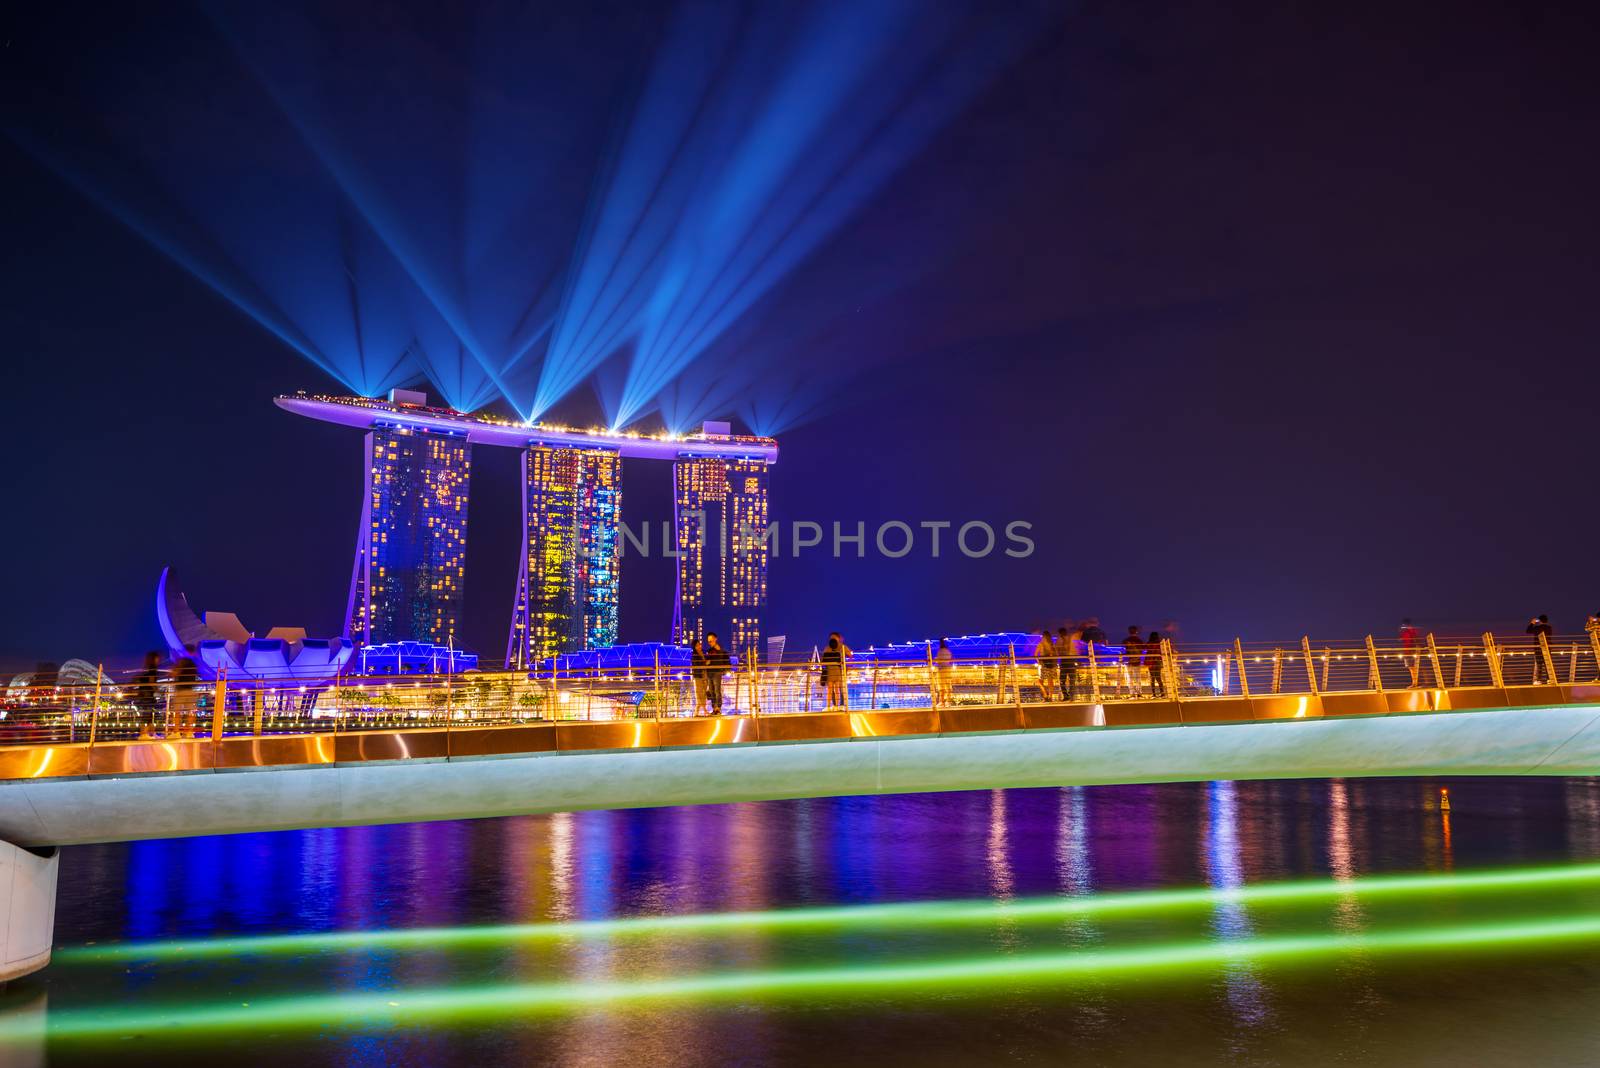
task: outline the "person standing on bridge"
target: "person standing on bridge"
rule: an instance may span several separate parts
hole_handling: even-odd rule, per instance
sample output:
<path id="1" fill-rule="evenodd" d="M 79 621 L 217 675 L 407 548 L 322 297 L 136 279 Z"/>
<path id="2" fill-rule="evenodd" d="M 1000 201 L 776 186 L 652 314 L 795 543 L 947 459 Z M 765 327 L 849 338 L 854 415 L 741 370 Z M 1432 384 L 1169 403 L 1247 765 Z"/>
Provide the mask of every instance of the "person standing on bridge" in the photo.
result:
<path id="1" fill-rule="evenodd" d="M 832 710 L 846 707 L 846 697 L 844 667 L 845 648 L 837 632 L 831 634 L 828 643 L 821 656 L 822 672 L 822 680 L 826 694 L 826 708 Z"/>
<path id="2" fill-rule="evenodd" d="M 1065 627 L 1058 628 L 1056 645 L 1060 659 L 1060 675 L 1059 686 L 1064 700 L 1076 700 L 1079 663 L 1084 650 L 1081 628 L 1074 624 L 1070 631 Z"/>
<path id="3" fill-rule="evenodd" d="M 1154 664 L 1155 660 L 1150 655 L 1150 648 L 1139 635 L 1139 628 L 1137 624 L 1129 628 L 1125 639 L 1126 653 L 1123 657 L 1128 663 L 1128 696 L 1133 697 L 1144 697 L 1144 670 L 1147 664 Z M 1154 674 L 1155 668 L 1150 668 L 1150 673 Z"/>
<path id="4" fill-rule="evenodd" d="M 1139 625 L 1130 625 L 1124 641 L 1124 661 L 1128 677 L 1128 696 L 1136 698 L 1143 696 L 1142 677 L 1146 653 L 1146 647 L 1140 635 Z"/>
<path id="5" fill-rule="evenodd" d="M 690 671 L 694 695 L 694 706 L 693 713 L 696 717 L 702 714 L 702 710 L 708 708 L 708 661 L 702 640 L 695 639 L 691 645 Z"/>
<path id="6" fill-rule="evenodd" d="M 706 678 L 707 692 L 713 715 L 721 715 L 723 702 L 723 676 L 731 667 L 731 659 L 728 653 L 721 645 L 716 632 L 708 632 L 705 641 Z"/>
<path id="7" fill-rule="evenodd" d="M 934 703 L 936 707 L 950 705 L 953 701 L 952 677 L 953 673 L 953 655 L 946 638 L 940 637 L 938 647 L 933 657 L 936 672 L 935 681 Z"/>
<path id="8" fill-rule="evenodd" d="M 1046 627 L 1040 630 L 1040 637 L 1033 651 L 1036 662 L 1042 701 L 1049 702 L 1054 700 L 1054 684 L 1058 671 L 1058 654 L 1052 641 L 1050 629 Z"/>
<path id="9" fill-rule="evenodd" d="M 848 660 L 853 654 L 853 650 L 844 640 L 840 631 L 830 632 L 830 639 L 838 641 L 840 653 L 839 668 L 839 683 L 843 697 L 841 707 L 848 707 L 848 673 L 849 667 Z"/>
<path id="10" fill-rule="evenodd" d="M 139 733 L 142 738 L 150 737 L 160 709 L 158 689 L 160 678 L 160 653 L 152 651 L 145 655 L 142 668 L 133 676 L 133 699 L 139 726 Z"/>
<path id="11" fill-rule="evenodd" d="M 168 708 L 169 722 L 166 735 L 184 738 L 193 737 L 196 725 L 196 713 L 199 701 L 197 668 L 193 659 L 185 655 L 174 662 L 171 677 L 172 682 Z"/>
<path id="12" fill-rule="evenodd" d="M 1420 636 L 1418 630 L 1408 617 L 1401 621 L 1398 637 L 1402 653 L 1402 658 L 1410 677 L 1410 687 L 1417 687 L 1420 682 Z"/>
<path id="13" fill-rule="evenodd" d="M 1539 685 L 1545 674 L 1542 650 L 1539 646 L 1539 638 L 1542 634 L 1547 644 L 1554 636 L 1554 631 L 1547 614 L 1540 614 L 1530 621 L 1526 633 L 1533 638 L 1534 646 L 1532 653 L 1533 666 L 1531 684 Z M 1545 682 L 1554 683 L 1555 679 L 1544 679 Z"/>
<path id="14" fill-rule="evenodd" d="M 1600 610 L 1588 617 L 1585 626 L 1585 631 L 1589 635 L 1592 648 L 1600 646 Z M 1600 681 L 1600 663 L 1597 663 L 1597 681 Z M 1600 659 L 1600 654 L 1597 654 L 1597 659 Z"/>
<path id="15" fill-rule="evenodd" d="M 1162 648 L 1163 638 L 1159 631 L 1151 631 L 1146 641 L 1145 659 L 1150 673 L 1152 697 L 1165 697 L 1165 686 L 1163 680 L 1165 659 Z"/>

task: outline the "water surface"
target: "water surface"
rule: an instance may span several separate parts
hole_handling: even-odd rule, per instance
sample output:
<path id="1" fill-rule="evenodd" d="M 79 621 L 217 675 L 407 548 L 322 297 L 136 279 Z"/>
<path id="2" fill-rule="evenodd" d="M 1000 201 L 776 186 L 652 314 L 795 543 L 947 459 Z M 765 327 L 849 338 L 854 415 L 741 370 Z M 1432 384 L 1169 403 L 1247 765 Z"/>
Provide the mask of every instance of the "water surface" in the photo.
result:
<path id="1" fill-rule="evenodd" d="M 1321 781 L 1046 789 L 756 803 L 237 836 L 71 848 L 62 855 L 55 964 L 7 995 L 12 1029 L 42 1013 L 50 1037 L 6 1048 L 59 1065 L 160 1057 L 169 1063 L 482 1065 L 490 1063 L 653 1064 L 1115 1063 L 1372 1064 L 1594 1063 L 1600 1037 L 1600 784 L 1591 779 Z M 739 917 L 685 928 L 591 922 L 731 912 Z M 273 939 L 274 935 L 424 930 L 412 939 Z M 1497 885 L 1465 889 L 1451 878 L 1491 871 L 1521 873 Z M 1306 892 L 1278 901 L 1249 889 L 1292 880 Z M 1387 873 L 1427 873 L 1433 880 L 1386 889 Z"/>

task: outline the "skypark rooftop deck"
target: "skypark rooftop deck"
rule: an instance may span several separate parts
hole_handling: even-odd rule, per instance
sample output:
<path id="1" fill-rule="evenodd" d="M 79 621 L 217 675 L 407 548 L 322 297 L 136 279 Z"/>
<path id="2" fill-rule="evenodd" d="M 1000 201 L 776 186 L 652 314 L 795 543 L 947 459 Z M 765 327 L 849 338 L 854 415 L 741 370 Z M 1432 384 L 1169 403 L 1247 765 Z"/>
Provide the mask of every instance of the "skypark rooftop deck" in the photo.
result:
<path id="1" fill-rule="evenodd" d="M 593 428 L 581 429 L 543 423 L 522 423 L 481 412 L 474 413 L 360 397 L 297 394 L 275 397 L 276 405 L 289 412 L 318 420 L 367 430 L 375 425 L 399 425 L 464 435 L 470 443 L 520 448 L 535 444 L 570 447 L 616 449 L 623 457 L 673 460 L 685 455 L 759 459 L 771 464 L 777 461 L 778 448 L 775 439 L 750 435 L 695 433 L 679 435 L 665 433 L 649 434 Z"/>

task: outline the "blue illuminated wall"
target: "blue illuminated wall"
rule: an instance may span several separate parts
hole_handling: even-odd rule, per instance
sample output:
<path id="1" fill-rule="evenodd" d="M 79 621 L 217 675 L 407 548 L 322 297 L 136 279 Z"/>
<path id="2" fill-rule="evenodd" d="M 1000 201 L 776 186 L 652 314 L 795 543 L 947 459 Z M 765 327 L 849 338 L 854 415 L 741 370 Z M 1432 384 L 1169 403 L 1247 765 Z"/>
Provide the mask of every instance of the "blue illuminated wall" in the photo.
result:
<path id="1" fill-rule="evenodd" d="M 453 648 L 424 642 L 402 641 L 362 647 L 359 660 L 359 671 L 362 676 L 383 675 L 424 675 L 455 674 L 478 670 L 479 655 Z"/>
<path id="2" fill-rule="evenodd" d="M 559 654 L 610 646 L 617 641 L 620 575 L 618 556 L 621 500 L 621 457 L 615 450 L 568 448 L 532 445 L 523 453 L 523 550 L 507 656 L 509 667 L 524 667 Z"/>
<path id="3" fill-rule="evenodd" d="M 347 633 L 364 645 L 408 640 L 453 646 L 462 617 L 469 494 L 470 446 L 464 436 L 409 427 L 378 425 L 366 435 L 367 487 L 347 615 Z"/>

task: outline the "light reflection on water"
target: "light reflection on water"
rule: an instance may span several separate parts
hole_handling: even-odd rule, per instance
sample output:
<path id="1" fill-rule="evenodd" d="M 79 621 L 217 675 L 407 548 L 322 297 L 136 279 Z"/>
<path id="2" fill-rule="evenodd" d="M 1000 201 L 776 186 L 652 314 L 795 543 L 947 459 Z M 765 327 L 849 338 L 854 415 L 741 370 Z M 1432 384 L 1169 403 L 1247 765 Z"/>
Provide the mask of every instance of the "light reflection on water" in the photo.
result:
<path id="1" fill-rule="evenodd" d="M 1294 878 L 1358 879 L 1367 873 L 1463 870 L 1600 858 L 1600 789 L 1593 780 L 1453 780 L 1446 812 L 1436 782 L 1416 780 L 1189 784 L 811 800 L 316 831 L 77 848 L 63 853 L 57 944 L 279 932 L 491 924 L 946 899 L 1000 900 L 1172 887 L 1230 888 Z M 1001 984 L 977 997 L 909 987 L 893 996 L 821 995 L 796 1004 L 647 1007 L 366 1032 L 323 1027 L 306 1034 L 198 1038 L 160 1054 L 169 1060 L 261 1062 L 291 1057 L 305 1064 L 661 1063 L 688 1066 L 736 1060 L 881 1064 L 887 1059 L 951 1065 L 994 1058 L 1053 1064 L 1069 1049 L 1092 1061 L 1142 1060 L 1182 1052 L 1186 1063 L 1304 1062 L 1321 1048 L 1359 1048 L 1370 1062 L 1398 1063 L 1454 1047 L 1472 1064 L 1505 1047 L 1559 1059 L 1600 1041 L 1590 1004 L 1600 995 L 1600 947 L 1576 946 L 1527 958 L 1495 952 L 1409 960 L 1352 951 L 1297 970 L 1236 958 L 1208 974 L 1157 982 L 1096 974 L 1057 991 Z M 1051 924 L 780 933 L 742 929 L 706 937 L 518 942 L 478 949 L 374 950 L 120 965 L 56 963 L 22 993 L 48 992 L 51 1013 L 164 1000 L 176 1002 L 532 982 L 599 982 L 886 963 L 1394 929 L 1430 922 L 1481 923 L 1529 915 L 1592 914 L 1600 905 L 1600 885 L 1543 894 L 1387 901 L 1342 895 L 1314 908 L 1275 911 L 1224 899 L 1196 915 L 1070 916 Z M 50 1063 L 94 1063 L 105 1046 L 54 1041 Z"/>

